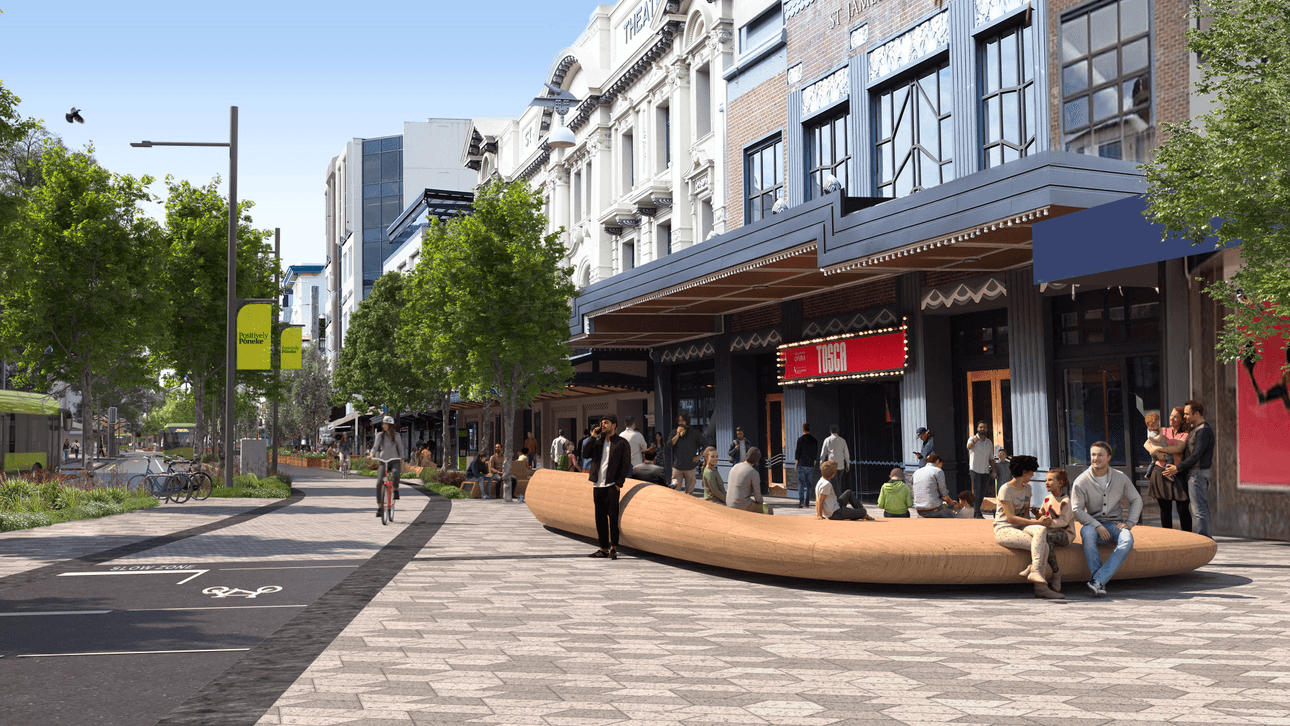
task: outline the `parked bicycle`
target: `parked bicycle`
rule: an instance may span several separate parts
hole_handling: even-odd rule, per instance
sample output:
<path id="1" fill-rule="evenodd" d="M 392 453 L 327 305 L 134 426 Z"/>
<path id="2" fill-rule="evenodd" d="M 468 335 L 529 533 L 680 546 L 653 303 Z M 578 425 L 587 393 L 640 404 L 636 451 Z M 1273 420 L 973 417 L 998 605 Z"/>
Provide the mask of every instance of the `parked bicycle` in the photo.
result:
<path id="1" fill-rule="evenodd" d="M 175 457 L 168 465 L 167 472 L 180 474 L 186 477 L 189 481 L 192 498 L 200 501 L 209 497 L 213 489 L 213 479 L 207 471 L 207 466 L 194 461 L 190 461 Z"/>
<path id="2" fill-rule="evenodd" d="M 165 471 L 161 470 L 160 457 L 146 457 L 145 472 L 132 476 L 127 483 L 127 489 L 142 489 L 163 501 L 171 501 L 182 504 L 192 498 L 203 500 L 210 496 L 213 489 L 213 482 L 207 473 L 200 471 L 182 472 L 183 459 L 171 464 Z M 152 471 L 155 463 L 158 470 Z"/>

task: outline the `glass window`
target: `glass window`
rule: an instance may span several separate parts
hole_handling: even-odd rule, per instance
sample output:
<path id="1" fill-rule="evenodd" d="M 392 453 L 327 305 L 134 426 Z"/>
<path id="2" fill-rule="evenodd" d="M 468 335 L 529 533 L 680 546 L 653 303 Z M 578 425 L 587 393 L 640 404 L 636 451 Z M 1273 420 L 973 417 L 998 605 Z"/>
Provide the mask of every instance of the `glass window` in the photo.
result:
<path id="1" fill-rule="evenodd" d="M 380 162 L 381 176 L 380 180 L 383 182 L 398 182 L 401 178 L 401 152 L 395 151 L 382 152 Z"/>
<path id="2" fill-rule="evenodd" d="M 842 186 L 842 193 L 847 195 L 851 186 L 851 171 L 853 159 L 849 145 L 848 131 L 850 115 L 848 110 L 810 126 L 807 131 L 807 156 L 808 160 L 807 199 L 814 199 L 825 193 L 828 186 L 828 178 L 831 174 Z"/>
<path id="3" fill-rule="evenodd" d="M 744 161 L 745 171 L 745 223 L 751 223 L 770 216 L 772 208 L 776 201 L 784 198 L 783 153 L 783 143 L 779 136 L 772 140 L 755 147 L 746 152 Z"/>
<path id="4" fill-rule="evenodd" d="M 773 7 L 739 29 L 739 50 L 741 54 L 757 48 L 763 44 L 769 42 L 780 35 L 784 24 L 781 4 L 776 3 Z"/>
<path id="5" fill-rule="evenodd" d="M 1145 161 L 1154 143 L 1154 124 L 1151 113 L 1150 22 L 1147 0 L 1119 0 L 1065 18 L 1062 22 L 1062 41 L 1063 143 L 1068 151 L 1131 161 Z"/>
<path id="6" fill-rule="evenodd" d="M 622 242 L 621 249 L 621 268 L 624 272 L 635 268 L 635 245 L 633 241 Z"/>
<path id="7" fill-rule="evenodd" d="M 365 185 L 380 182 L 380 157 L 378 153 L 377 155 L 364 155 L 362 162 L 362 180 Z"/>
<path id="8" fill-rule="evenodd" d="M 982 101 L 984 166 L 988 168 L 1021 158 L 1034 152 L 1035 146 L 1033 75 L 1027 71 L 1033 60 L 1031 56 L 1032 31 L 1030 26 L 1005 30 L 980 45 L 980 59 Z M 1068 67 L 1063 75 L 1063 88 L 1087 86 L 1087 62 L 1081 61 Z"/>
<path id="9" fill-rule="evenodd" d="M 878 93 L 877 103 L 873 104 L 879 116 L 873 124 L 877 132 L 875 168 L 878 196 L 899 197 L 949 181 L 954 178 L 952 143 L 953 131 L 951 111 L 949 66 L 946 62 L 886 88 Z M 1003 134 L 1002 99 L 997 96 L 986 107 L 985 126 Z"/>
<path id="10" fill-rule="evenodd" d="M 1113 287 L 1109 289 L 1078 293 L 1073 301 L 1069 296 L 1059 296 L 1053 299 L 1054 319 L 1054 331 L 1058 350 L 1089 344 L 1135 341 L 1147 342 L 1159 340 L 1161 319 L 1159 295 L 1155 288 L 1135 287 Z"/>

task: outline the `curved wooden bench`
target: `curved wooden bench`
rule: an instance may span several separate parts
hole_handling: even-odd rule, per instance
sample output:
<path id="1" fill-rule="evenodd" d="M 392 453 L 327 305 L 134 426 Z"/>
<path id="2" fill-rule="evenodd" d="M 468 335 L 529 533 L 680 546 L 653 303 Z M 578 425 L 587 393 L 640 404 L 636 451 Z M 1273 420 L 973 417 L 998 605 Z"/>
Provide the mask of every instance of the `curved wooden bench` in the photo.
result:
<path id="1" fill-rule="evenodd" d="M 872 522 L 821 521 L 812 516 L 771 516 L 734 510 L 665 487 L 629 480 L 621 493 L 621 545 L 692 562 L 757 573 L 849 582 L 908 584 L 993 584 L 1026 582 L 1017 574 L 1029 564 L 1029 553 L 1003 547 L 993 540 L 993 521 L 958 519 L 882 519 Z M 1216 553 L 1216 542 L 1197 534 L 1140 525 L 1133 530 L 1136 544 L 1115 579 L 1153 577 L 1185 573 L 1207 564 Z M 542 469 L 532 475 L 524 500 L 540 522 L 550 528 L 595 538 L 592 487 L 585 474 Z M 1064 582 L 1086 581 L 1090 576 L 1079 542 L 1057 550 Z M 1102 545 L 1104 559 L 1112 547 Z"/>

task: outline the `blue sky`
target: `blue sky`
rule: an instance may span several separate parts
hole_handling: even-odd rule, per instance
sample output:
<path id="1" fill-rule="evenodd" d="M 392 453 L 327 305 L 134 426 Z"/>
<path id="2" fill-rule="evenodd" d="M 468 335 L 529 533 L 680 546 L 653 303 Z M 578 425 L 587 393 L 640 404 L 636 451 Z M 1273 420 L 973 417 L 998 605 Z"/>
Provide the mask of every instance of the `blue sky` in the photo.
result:
<path id="1" fill-rule="evenodd" d="M 155 176 L 154 195 L 165 194 L 161 181 L 167 173 L 199 184 L 228 174 L 225 149 L 130 148 L 131 140 L 227 141 L 229 105 L 239 106 L 239 197 L 257 202 L 252 214 L 258 227 L 281 227 L 284 264 L 323 262 L 322 186 L 327 164 L 351 138 L 401 133 L 403 122 L 436 117 L 516 116 L 542 88 L 541 80 L 558 51 L 572 44 L 587 24 L 595 2 L 493 0 L 487 3 L 430 1 L 298 2 L 232 0 L 219 3 L 0 0 L 0 82 L 21 98 L 20 113 L 42 119 L 74 149 L 93 142 L 97 159 L 113 172 Z M 83 110 L 85 125 L 69 125 L 62 116 L 73 106 Z"/>

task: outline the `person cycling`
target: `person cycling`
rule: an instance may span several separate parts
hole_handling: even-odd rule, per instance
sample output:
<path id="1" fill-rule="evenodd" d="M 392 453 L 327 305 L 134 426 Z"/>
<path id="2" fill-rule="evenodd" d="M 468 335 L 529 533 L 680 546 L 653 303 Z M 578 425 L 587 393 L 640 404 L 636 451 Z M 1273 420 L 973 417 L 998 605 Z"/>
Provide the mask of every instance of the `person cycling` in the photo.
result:
<path id="1" fill-rule="evenodd" d="M 337 446 L 340 462 L 340 471 L 343 477 L 347 477 L 350 467 L 350 461 L 353 451 L 353 445 L 346 433 L 342 433 L 341 438 Z"/>
<path id="2" fill-rule="evenodd" d="M 369 457 L 378 462 L 376 491 L 377 505 L 376 517 L 381 518 L 383 507 L 381 481 L 386 469 L 386 460 L 393 459 L 389 462 L 390 476 L 393 486 L 393 498 L 397 500 L 400 496 L 399 488 L 402 459 L 406 456 L 392 416 L 386 415 L 381 421 L 381 429 L 375 436 Z"/>

